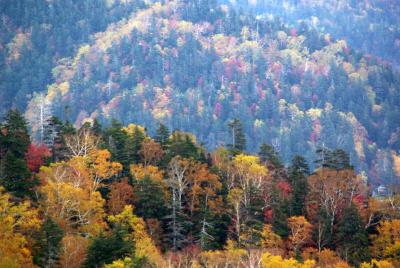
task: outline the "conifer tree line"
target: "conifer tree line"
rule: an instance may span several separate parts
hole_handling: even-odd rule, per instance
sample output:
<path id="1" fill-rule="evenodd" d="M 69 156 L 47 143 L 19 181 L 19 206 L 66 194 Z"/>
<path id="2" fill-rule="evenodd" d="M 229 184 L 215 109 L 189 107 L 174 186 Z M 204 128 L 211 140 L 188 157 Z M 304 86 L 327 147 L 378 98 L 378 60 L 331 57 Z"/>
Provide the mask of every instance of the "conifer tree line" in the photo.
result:
<path id="1" fill-rule="evenodd" d="M 372 188 L 363 176 L 356 174 L 345 150 L 324 147 L 317 150 L 316 170 L 311 170 L 304 157 L 296 155 L 289 166 L 284 165 L 274 147 L 264 143 L 257 154 L 249 154 L 246 150 L 246 140 L 240 120 L 232 119 L 225 129 L 232 138 L 230 143 L 211 152 L 198 143 L 194 134 L 169 129 L 160 122 L 154 135 L 149 135 L 142 126 L 132 124 L 124 125 L 114 119 L 109 126 L 103 126 L 96 120 L 84 124 L 79 129 L 54 117 L 48 119 L 41 142 L 31 142 L 29 127 L 23 115 L 16 110 L 10 110 L 1 122 L 0 137 L 0 267 L 290 267 L 372 267 L 400 267 L 400 196 L 394 184 L 384 195 L 372 196 Z"/>

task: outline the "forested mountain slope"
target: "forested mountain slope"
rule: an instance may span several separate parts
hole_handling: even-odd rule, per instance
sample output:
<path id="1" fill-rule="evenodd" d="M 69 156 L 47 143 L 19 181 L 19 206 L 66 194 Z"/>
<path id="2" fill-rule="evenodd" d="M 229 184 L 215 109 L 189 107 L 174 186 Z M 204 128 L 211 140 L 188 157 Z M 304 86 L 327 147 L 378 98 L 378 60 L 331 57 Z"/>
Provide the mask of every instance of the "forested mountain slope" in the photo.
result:
<path id="1" fill-rule="evenodd" d="M 73 58 L 63 60 L 53 71 L 55 83 L 49 86 L 46 97 L 38 96 L 30 102 L 27 115 L 35 129 L 46 123 L 45 117 L 53 114 L 64 120 L 69 120 L 80 126 L 85 120 L 97 118 L 105 124 L 115 117 L 124 123 L 134 122 L 147 127 L 150 133 L 154 133 L 154 122 L 163 122 L 171 129 L 179 129 L 192 132 L 211 149 L 230 140 L 227 124 L 234 118 L 242 120 L 248 141 L 247 150 L 255 152 L 261 143 L 272 143 L 286 163 L 295 154 L 305 154 L 308 160 L 315 158 L 315 151 L 318 147 L 341 148 L 349 152 L 352 162 L 360 173 L 364 171 L 375 183 L 392 181 L 397 176 L 391 167 L 398 157 L 400 128 L 400 79 L 398 73 L 372 56 L 365 56 L 356 52 L 344 41 L 303 28 L 288 28 L 279 20 L 253 16 L 210 1 L 171 1 L 164 4 L 156 3 L 134 13 L 127 19 L 111 25 L 105 32 L 96 34 L 90 43 L 81 47 Z M 47 111 L 41 118 L 36 118 L 40 111 Z"/>
<path id="2" fill-rule="evenodd" d="M 89 41 L 91 34 L 105 30 L 109 23 L 117 21 L 128 16 L 131 12 L 144 5 L 142 1 L 98 0 L 58 0 L 54 1 L 40 0 L 0 0 L 0 15 L 1 19 L 0 26 L 0 116 L 4 114 L 11 106 L 24 110 L 28 101 L 34 92 L 46 90 L 47 85 L 54 82 L 52 72 L 58 61 L 65 57 L 73 56 L 76 50 L 80 45 Z"/>
<path id="3" fill-rule="evenodd" d="M 399 24 L 397 2 L 388 0 L 298 0 L 251 2 L 224 2 L 217 0 L 36 0 L 0 0 L 0 267 L 77 267 L 130 268 L 135 267 L 248 268 L 400 268 L 400 81 L 395 48 Z M 379 43 L 373 36 L 389 37 Z"/>

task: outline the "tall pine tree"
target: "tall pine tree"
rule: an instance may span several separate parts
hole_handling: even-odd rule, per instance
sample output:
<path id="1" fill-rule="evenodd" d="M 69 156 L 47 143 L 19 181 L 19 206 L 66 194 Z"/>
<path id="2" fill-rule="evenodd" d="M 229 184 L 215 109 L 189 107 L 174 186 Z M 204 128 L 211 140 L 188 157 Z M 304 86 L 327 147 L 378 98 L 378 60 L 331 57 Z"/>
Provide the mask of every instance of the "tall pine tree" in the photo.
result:
<path id="1" fill-rule="evenodd" d="M 282 167 L 282 164 L 279 157 L 277 153 L 272 145 L 266 144 L 265 143 L 260 146 L 260 147 L 258 155 L 259 155 L 261 164 L 262 163 L 266 163 L 267 165 L 271 165 L 275 167 L 275 168 L 279 168 Z"/>
<path id="2" fill-rule="evenodd" d="M 123 227 L 116 226 L 112 231 L 110 235 L 101 234 L 93 239 L 88 249 L 86 260 L 83 266 L 88 268 L 92 268 L 102 267 L 106 264 L 110 264 L 115 260 L 131 255 L 133 251 L 133 242 L 125 238 L 129 234 Z"/>
<path id="3" fill-rule="evenodd" d="M 292 159 L 292 163 L 288 170 L 289 180 L 291 184 L 292 192 L 292 197 L 290 203 L 290 214 L 293 216 L 305 215 L 305 200 L 308 192 L 308 188 L 307 177 L 309 174 L 309 169 L 308 165 L 306 161 L 302 156 L 296 156 Z"/>
<path id="4" fill-rule="evenodd" d="M 0 171 L 1 185 L 8 191 L 12 193 L 16 196 L 21 197 L 32 194 L 32 188 L 36 182 L 32 178 L 25 159 L 25 155 L 28 149 L 30 142 L 26 121 L 22 114 L 17 110 L 10 110 L 6 116 L 4 121 L 1 126 L 0 137 Z"/>
<path id="5" fill-rule="evenodd" d="M 154 137 L 154 140 L 162 146 L 163 150 L 165 150 L 168 148 L 170 133 L 167 127 L 161 123 L 160 123 L 158 128 Z"/>
<path id="6" fill-rule="evenodd" d="M 38 266 L 43 267 L 49 268 L 53 267 L 57 267 L 61 245 L 62 237 L 63 239 L 64 232 L 58 224 L 54 222 L 51 218 L 46 218 L 40 230 L 36 239 L 36 243 L 34 249 L 35 254 L 34 257 L 34 261 Z"/>
<path id="7" fill-rule="evenodd" d="M 357 266 L 362 262 L 369 259 L 369 254 L 368 245 L 369 247 L 368 235 L 365 229 L 358 211 L 354 205 L 352 205 L 344 210 L 344 214 L 338 225 L 337 238 L 338 245 L 343 258 L 353 265 Z"/>
<path id="8" fill-rule="evenodd" d="M 230 132 L 231 140 L 231 144 L 228 145 L 231 151 L 231 155 L 236 155 L 245 150 L 246 148 L 246 138 L 244 133 L 243 126 L 240 120 L 235 118 L 236 119 L 234 119 L 228 123 L 228 125 Z"/>

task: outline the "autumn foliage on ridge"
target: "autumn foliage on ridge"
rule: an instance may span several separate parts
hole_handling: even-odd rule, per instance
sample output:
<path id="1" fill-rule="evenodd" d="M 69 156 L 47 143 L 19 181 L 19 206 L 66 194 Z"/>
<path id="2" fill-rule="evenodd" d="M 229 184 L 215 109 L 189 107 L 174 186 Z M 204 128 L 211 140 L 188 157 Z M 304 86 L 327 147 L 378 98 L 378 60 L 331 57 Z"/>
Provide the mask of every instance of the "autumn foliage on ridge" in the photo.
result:
<path id="1" fill-rule="evenodd" d="M 145 126 L 150 133 L 154 133 L 156 122 L 162 122 L 170 128 L 193 132 L 209 148 L 216 148 L 230 139 L 224 129 L 229 120 L 239 118 L 243 123 L 249 150 L 254 152 L 263 143 L 272 142 L 286 164 L 296 154 L 306 154 L 306 159 L 310 161 L 315 157 L 316 148 L 324 145 L 331 148 L 341 148 L 347 150 L 357 171 L 362 172 L 375 183 L 389 183 L 399 175 L 385 165 L 393 166 L 399 146 L 399 81 L 395 71 L 374 57 L 364 56 L 355 51 L 343 40 L 336 40 L 326 34 L 318 34 L 306 28 L 298 29 L 287 28 L 278 20 L 259 18 L 210 1 L 200 2 L 169 1 L 164 4 L 155 3 L 134 13 L 127 19 L 109 26 L 107 30 L 96 34 L 92 42 L 81 47 L 73 58 L 65 60 L 55 68 L 55 83 L 51 84 L 45 96 L 39 95 L 31 100 L 26 114 L 36 133 L 46 121 L 37 117 L 39 110 L 47 110 L 47 116 L 55 115 L 73 122 L 78 126 L 95 118 L 108 125 L 113 117 L 123 122 L 133 122 Z"/>

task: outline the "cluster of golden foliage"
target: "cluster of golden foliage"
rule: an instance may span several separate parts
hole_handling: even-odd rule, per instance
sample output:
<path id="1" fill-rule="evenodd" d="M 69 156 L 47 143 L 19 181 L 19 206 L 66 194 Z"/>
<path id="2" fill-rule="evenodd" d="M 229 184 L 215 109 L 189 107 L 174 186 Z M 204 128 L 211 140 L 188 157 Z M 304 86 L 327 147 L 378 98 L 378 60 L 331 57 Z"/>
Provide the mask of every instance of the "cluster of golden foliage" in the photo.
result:
<path id="1" fill-rule="evenodd" d="M 0 187 L 0 267 L 8 267 L 12 268 L 25 267 L 33 267 L 31 252 L 31 245 L 29 238 L 35 230 L 37 230 L 40 226 L 40 222 L 37 209 L 31 207 L 30 203 L 26 201 L 18 204 L 11 201 L 11 196 L 5 192 L 3 188 Z"/>
<path id="2" fill-rule="evenodd" d="M 46 213 L 56 221 L 67 233 L 75 229 L 80 232 L 92 235 L 96 235 L 105 227 L 104 216 L 104 204 L 105 202 L 97 190 L 100 186 L 103 180 L 112 177 L 122 170 L 121 164 L 110 161 L 110 153 L 106 150 L 96 150 L 90 154 L 85 156 L 76 156 L 65 162 L 54 163 L 47 167 L 42 167 L 39 174 L 42 185 L 38 191 L 46 198 L 42 198 L 42 204 Z"/>

